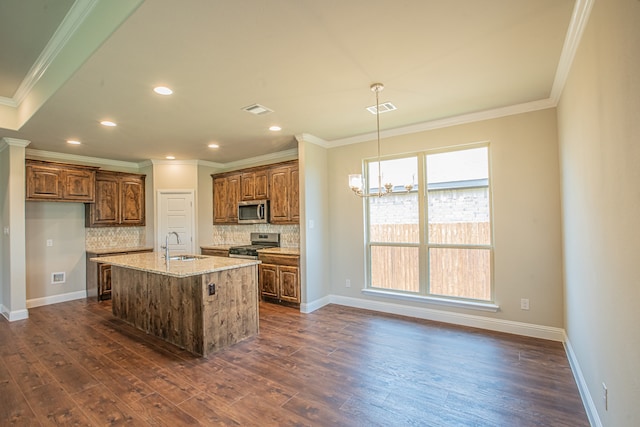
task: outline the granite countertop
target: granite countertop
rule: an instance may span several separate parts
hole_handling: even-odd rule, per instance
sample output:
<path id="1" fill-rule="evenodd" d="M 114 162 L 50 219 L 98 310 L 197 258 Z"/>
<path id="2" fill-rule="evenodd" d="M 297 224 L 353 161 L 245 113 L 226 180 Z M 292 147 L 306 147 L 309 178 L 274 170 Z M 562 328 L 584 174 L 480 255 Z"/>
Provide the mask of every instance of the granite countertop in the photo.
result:
<path id="1" fill-rule="evenodd" d="M 199 259 L 189 261 L 171 260 L 168 266 L 166 265 L 163 253 L 153 252 L 155 253 L 136 253 L 124 255 L 111 256 L 95 258 L 91 258 L 90 261 L 102 263 L 106 263 L 116 266 L 129 268 L 137 270 L 177 277 L 185 277 L 249 266 L 260 264 L 260 261 L 256 260 L 196 255 Z M 176 255 L 186 255 L 184 254 L 173 254 Z"/>
<path id="2" fill-rule="evenodd" d="M 275 248 L 270 248 L 262 249 L 258 250 L 258 253 L 272 254 L 281 255 L 294 255 L 299 256 L 300 252 L 299 248 L 273 247 Z"/>
<path id="3" fill-rule="evenodd" d="M 113 253 L 127 252 L 146 251 L 152 250 L 155 248 L 148 246 L 137 246 L 135 247 L 120 247 L 100 249 L 86 249 L 86 252 L 89 253 L 99 255 Z"/>

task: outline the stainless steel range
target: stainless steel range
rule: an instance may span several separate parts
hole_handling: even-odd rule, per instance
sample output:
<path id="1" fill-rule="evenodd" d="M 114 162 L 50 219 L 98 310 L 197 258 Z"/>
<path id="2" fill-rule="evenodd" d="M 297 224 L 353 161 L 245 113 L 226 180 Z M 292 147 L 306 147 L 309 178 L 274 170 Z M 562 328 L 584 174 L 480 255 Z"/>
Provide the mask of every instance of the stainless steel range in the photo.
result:
<path id="1" fill-rule="evenodd" d="M 231 247 L 229 250 L 229 257 L 251 259 L 258 259 L 258 250 L 273 247 L 280 247 L 280 233 L 254 233 L 252 232 L 250 236 L 252 244 L 248 245 Z"/>

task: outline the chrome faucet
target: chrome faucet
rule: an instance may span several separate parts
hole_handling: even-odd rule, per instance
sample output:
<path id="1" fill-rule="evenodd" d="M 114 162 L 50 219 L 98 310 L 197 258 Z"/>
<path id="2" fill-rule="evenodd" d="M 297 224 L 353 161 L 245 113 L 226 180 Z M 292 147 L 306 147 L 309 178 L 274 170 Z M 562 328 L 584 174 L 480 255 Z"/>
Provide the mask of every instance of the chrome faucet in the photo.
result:
<path id="1" fill-rule="evenodd" d="M 176 231 L 173 231 L 168 233 L 165 239 L 165 247 L 164 245 L 165 253 L 165 258 L 167 262 L 168 263 L 170 259 L 169 248 L 169 238 L 171 234 L 174 234 L 176 237 L 177 244 L 181 244 L 181 241 L 179 235 Z"/>

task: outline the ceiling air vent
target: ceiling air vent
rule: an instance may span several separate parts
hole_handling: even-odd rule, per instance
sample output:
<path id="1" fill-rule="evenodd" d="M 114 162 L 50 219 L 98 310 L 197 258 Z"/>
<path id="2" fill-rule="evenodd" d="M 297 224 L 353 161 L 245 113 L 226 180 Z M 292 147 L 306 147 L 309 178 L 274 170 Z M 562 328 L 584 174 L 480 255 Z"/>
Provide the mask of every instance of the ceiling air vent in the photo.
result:
<path id="1" fill-rule="evenodd" d="M 383 113 L 395 110 L 398 108 L 390 102 L 380 103 L 379 106 L 379 113 Z M 378 112 L 378 110 L 375 105 L 373 106 L 367 107 L 367 109 L 370 113 L 375 114 Z"/>
<path id="2" fill-rule="evenodd" d="M 254 104 L 241 108 L 245 111 L 255 115 L 262 115 L 267 114 L 273 112 L 273 110 L 259 104 Z"/>

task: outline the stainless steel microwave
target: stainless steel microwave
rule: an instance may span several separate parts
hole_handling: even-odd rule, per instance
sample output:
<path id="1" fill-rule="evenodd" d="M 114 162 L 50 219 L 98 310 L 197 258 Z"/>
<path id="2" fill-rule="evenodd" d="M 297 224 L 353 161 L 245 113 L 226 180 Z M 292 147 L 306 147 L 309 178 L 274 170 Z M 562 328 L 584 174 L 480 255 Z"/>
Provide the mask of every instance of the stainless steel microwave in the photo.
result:
<path id="1" fill-rule="evenodd" d="M 247 201 L 239 202 L 238 207 L 238 224 L 246 224 L 269 223 L 269 200 L 255 200 L 253 201 Z"/>

